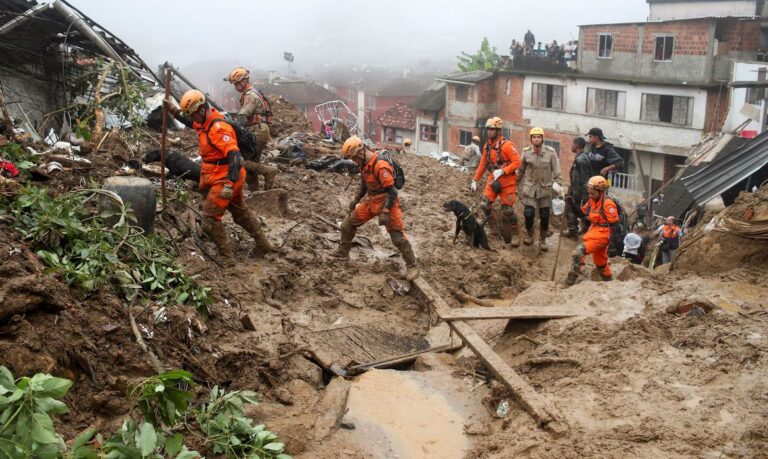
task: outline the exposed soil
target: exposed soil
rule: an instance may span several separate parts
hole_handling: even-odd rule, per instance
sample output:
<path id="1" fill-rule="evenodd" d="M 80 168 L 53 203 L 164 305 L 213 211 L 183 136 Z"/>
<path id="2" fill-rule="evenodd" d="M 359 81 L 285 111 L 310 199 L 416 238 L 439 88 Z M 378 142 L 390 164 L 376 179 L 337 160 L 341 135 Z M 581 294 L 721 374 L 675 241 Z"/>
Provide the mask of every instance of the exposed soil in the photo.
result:
<path id="1" fill-rule="evenodd" d="M 555 439 L 539 428 L 497 383 L 481 387 L 469 397 L 484 398 L 486 414 L 491 417 L 502 399 L 510 400 L 510 413 L 505 419 L 465 419 L 467 457 L 756 457 L 768 448 L 768 369 L 765 362 L 768 280 L 756 265 L 706 277 L 676 272 L 634 272 L 626 282 L 596 283 L 588 280 L 562 291 L 549 281 L 559 236 L 549 238 L 549 253 L 525 246 L 519 249 L 504 248 L 494 228 L 488 227 L 492 252 L 452 243 L 455 217 L 442 211 L 442 203 L 453 198 L 475 207 L 481 196 L 467 192 L 470 176 L 425 157 L 400 157 L 408 180 L 400 195 L 406 228 L 424 275 L 453 308 L 463 306 L 453 295 L 460 292 L 502 303 L 528 305 L 569 304 L 583 308 L 583 317 L 510 324 L 500 321 L 472 323 L 497 352 L 540 392 L 552 400 L 571 429 L 565 437 Z M 387 278 L 401 279 L 405 266 L 385 231 L 372 222 L 357 232 L 361 242 L 347 263 L 331 258 L 339 233 L 332 225 L 340 223 L 357 185 L 357 177 L 285 166 L 277 184 L 288 191 L 287 213 L 257 193 L 250 201 L 265 221 L 269 239 L 281 252 L 256 259 L 251 239 L 226 218 L 240 264 L 225 273 L 203 253 L 216 254 L 213 245 L 206 242 L 202 249 L 169 222 L 190 222 L 185 208 L 174 204 L 158 223 L 159 233 L 173 236 L 185 269 L 213 288 L 216 300 L 210 320 L 201 323 L 193 309 L 172 307 L 166 323 L 152 323 L 152 311 L 135 310 L 138 322 L 154 334 L 147 342 L 167 368 L 186 368 L 204 385 L 257 390 L 264 403 L 249 410 L 255 419 L 266 424 L 287 442 L 289 452 L 304 457 L 375 457 L 354 434 L 342 429 L 320 442 L 310 440 L 327 376 L 315 363 L 307 343 L 313 332 L 334 326 L 385 320 L 408 333 L 425 335 L 434 323 L 424 298 L 414 293 L 399 296 L 387 282 Z M 132 334 L 124 305 L 107 290 L 87 298 L 50 279 L 25 290 L 7 288 L 22 279 L 33 279 L 40 267 L 5 222 L 0 228 L 0 292 L 13 292 L 18 310 L 0 318 L 0 361 L 19 376 L 43 371 L 71 378 L 76 382 L 66 400 L 73 412 L 58 418 L 56 427 L 69 439 L 90 425 L 106 432 L 115 428 L 129 411 L 129 384 L 155 373 Z M 133 154 L 116 140 L 105 142 L 111 152 L 90 154 L 95 168 L 53 178 L 48 186 L 59 192 L 112 174 L 120 162 L 138 158 L 152 143 Z M 483 369 L 471 352 L 463 350 L 448 375 L 471 387 L 482 382 Z M 668 313 L 666 309 L 693 295 L 706 298 L 715 305 L 702 316 Z M 558 280 L 564 278 L 574 241 L 563 240 L 558 261 Z M 537 357 L 571 357 L 578 362 L 543 365 L 530 362 Z M 189 131 L 180 131 L 178 149 L 193 146 Z M 247 314 L 254 320 L 256 331 L 245 330 L 240 319 Z M 301 129 L 289 123 L 281 135 Z M 201 196 L 190 190 L 193 208 Z M 411 452 L 411 457 L 429 457 L 429 448 L 422 454 Z"/>

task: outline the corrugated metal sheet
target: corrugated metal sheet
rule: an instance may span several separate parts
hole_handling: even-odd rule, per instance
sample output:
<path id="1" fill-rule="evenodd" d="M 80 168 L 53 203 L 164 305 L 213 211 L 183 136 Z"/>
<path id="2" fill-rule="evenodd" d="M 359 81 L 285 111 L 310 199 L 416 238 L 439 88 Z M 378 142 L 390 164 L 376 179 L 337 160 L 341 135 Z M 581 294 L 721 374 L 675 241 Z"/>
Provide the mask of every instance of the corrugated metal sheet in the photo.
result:
<path id="1" fill-rule="evenodd" d="M 728 154 L 722 151 L 715 160 L 707 166 L 689 175 L 682 176 L 681 180 L 697 204 L 702 205 L 725 192 L 763 167 L 768 163 L 768 130 L 750 141 Z"/>

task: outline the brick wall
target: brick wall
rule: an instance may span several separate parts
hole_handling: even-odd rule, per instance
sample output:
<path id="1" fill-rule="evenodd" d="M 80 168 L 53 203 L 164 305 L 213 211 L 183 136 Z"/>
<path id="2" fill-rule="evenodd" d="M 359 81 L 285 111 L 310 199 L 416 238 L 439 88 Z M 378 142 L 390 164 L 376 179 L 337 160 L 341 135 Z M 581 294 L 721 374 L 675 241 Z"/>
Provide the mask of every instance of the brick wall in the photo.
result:
<path id="1" fill-rule="evenodd" d="M 721 41 L 727 42 L 730 51 L 755 51 L 759 48 L 760 32 L 760 23 L 756 21 L 720 20 L 718 22 L 716 34 Z"/>
<path id="2" fill-rule="evenodd" d="M 648 23 L 644 25 L 645 31 L 642 48 L 642 53 L 651 55 L 655 54 L 656 44 L 656 37 L 659 35 L 670 35 L 674 36 L 674 42 L 673 55 L 682 55 L 705 56 L 708 54 L 710 37 L 709 33 L 710 23 L 709 19 L 676 22 L 654 23 Z"/>
<path id="3" fill-rule="evenodd" d="M 730 103 L 730 90 L 724 86 L 721 91 L 717 88 L 711 88 L 707 90 L 706 117 L 704 127 L 704 132 L 721 132 L 728 114 Z M 718 92 L 719 94 L 719 104 L 718 101 Z"/>
<path id="4" fill-rule="evenodd" d="M 522 109 L 523 105 L 524 83 L 525 79 L 521 76 L 500 74 L 496 79 L 496 95 L 498 115 L 506 122 L 522 125 L 524 124 L 523 113 Z M 510 84 L 510 94 L 506 95 L 507 80 Z"/>
<path id="5" fill-rule="evenodd" d="M 634 53 L 636 50 L 636 45 L 639 38 L 639 30 L 637 25 L 606 25 L 602 26 L 581 26 L 581 41 L 580 45 L 582 49 L 591 51 L 598 52 L 599 39 L 598 37 L 600 33 L 608 33 L 612 34 L 612 42 L 613 52 L 621 52 Z"/>

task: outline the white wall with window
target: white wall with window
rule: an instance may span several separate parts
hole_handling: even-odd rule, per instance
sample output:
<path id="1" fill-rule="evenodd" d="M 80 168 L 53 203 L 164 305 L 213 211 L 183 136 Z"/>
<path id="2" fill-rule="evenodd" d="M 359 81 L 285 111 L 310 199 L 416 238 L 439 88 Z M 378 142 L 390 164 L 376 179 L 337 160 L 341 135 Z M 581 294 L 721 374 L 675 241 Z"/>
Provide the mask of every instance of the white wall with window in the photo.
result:
<path id="1" fill-rule="evenodd" d="M 434 117 L 422 116 L 418 116 L 416 121 L 417 123 L 416 132 L 412 138 L 414 140 L 415 152 L 420 155 L 430 155 L 441 152 L 445 150 L 445 144 L 444 140 L 445 134 L 445 121 L 441 120 L 435 121 Z M 422 140 L 421 134 L 425 131 L 424 126 L 432 126 L 437 132 L 436 136 L 437 140 L 436 142 L 429 140 Z M 431 138 L 431 136 L 426 137 Z"/>
<path id="2" fill-rule="evenodd" d="M 761 121 L 765 111 L 765 97 L 768 91 L 755 88 L 732 88 L 727 117 L 723 127 L 723 131 L 733 131 L 744 124 L 744 130 L 761 132 Z M 733 70 L 733 81 L 756 81 L 768 79 L 768 63 L 750 62 L 735 62 Z"/>
<path id="3" fill-rule="evenodd" d="M 705 126 L 707 90 L 692 87 L 630 84 L 616 81 L 568 77 L 528 76 L 525 81 L 523 103 L 523 118 L 530 120 L 530 124 L 556 131 L 584 135 L 591 127 L 601 127 L 611 141 L 620 147 L 630 149 L 635 148 L 652 152 L 681 155 L 686 155 L 692 146 L 698 143 Z M 564 87 L 563 107 L 561 111 L 539 108 L 532 103 L 534 88 L 541 85 L 552 85 Z M 644 94 L 664 96 L 664 113 L 660 111 L 662 107 L 651 104 L 650 109 L 656 108 L 656 116 L 651 116 L 647 104 L 644 109 Z M 670 106 L 668 97 L 672 100 L 671 111 L 666 111 Z M 672 118 L 680 124 L 672 123 Z"/>
<path id="4" fill-rule="evenodd" d="M 564 106 L 565 92 L 565 86 L 563 85 L 543 83 L 532 83 L 531 88 L 531 106 L 557 110 L 562 110 Z"/>

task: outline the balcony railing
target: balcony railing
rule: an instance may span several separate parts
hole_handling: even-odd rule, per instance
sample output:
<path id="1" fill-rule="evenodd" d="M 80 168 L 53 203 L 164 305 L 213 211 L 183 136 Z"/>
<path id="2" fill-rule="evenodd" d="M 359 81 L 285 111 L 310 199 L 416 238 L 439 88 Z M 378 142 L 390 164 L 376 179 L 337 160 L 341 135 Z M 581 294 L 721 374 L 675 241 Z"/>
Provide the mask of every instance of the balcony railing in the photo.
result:
<path id="1" fill-rule="evenodd" d="M 638 193 L 642 193 L 643 189 L 639 177 L 631 174 L 615 172 L 612 172 L 609 177 L 611 183 L 611 187 L 633 192 Z"/>

